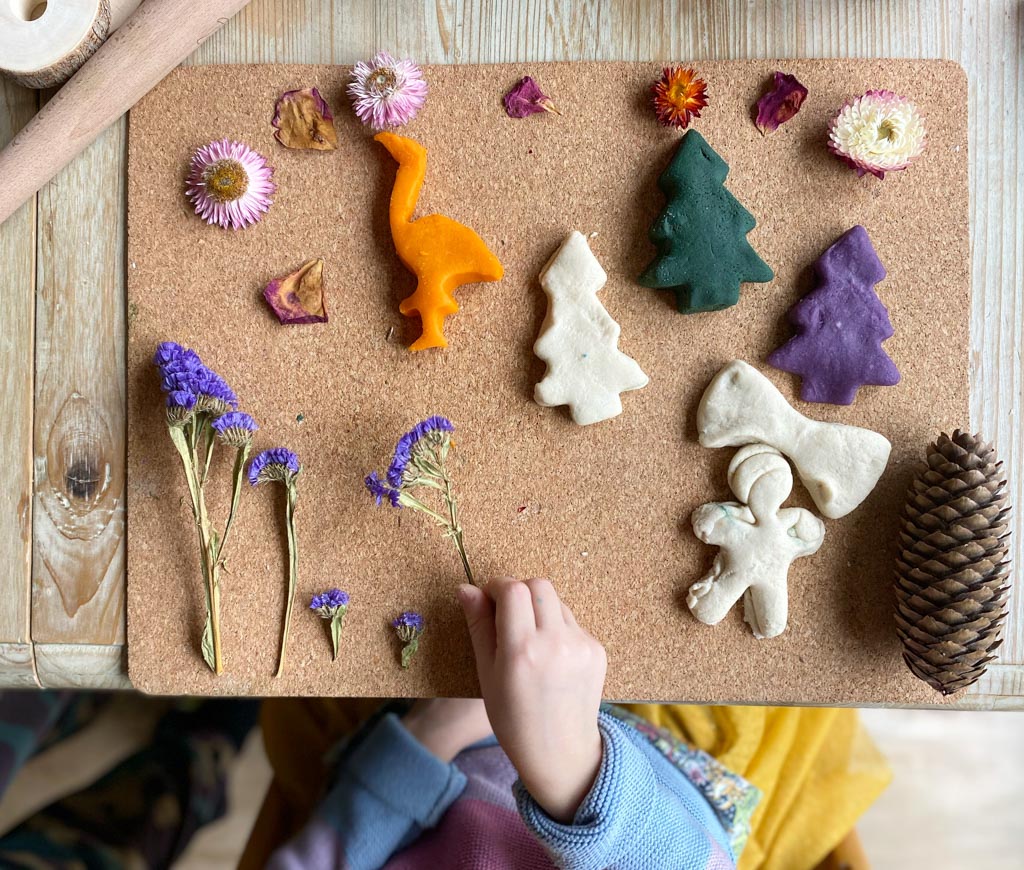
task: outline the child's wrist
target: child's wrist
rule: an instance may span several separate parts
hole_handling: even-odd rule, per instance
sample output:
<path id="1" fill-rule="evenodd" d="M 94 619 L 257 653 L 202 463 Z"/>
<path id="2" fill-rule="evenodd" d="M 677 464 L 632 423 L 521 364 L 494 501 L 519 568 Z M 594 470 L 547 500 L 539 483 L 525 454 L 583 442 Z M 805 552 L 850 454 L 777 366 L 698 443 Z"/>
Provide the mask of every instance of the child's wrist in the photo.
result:
<path id="1" fill-rule="evenodd" d="M 519 771 L 521 780 L 533 799 L 552 819 L 563 824 L 571 824 L 580 806 L 593 786 L 598 774 L 603 757 L 603 740 L 595 724 L 594 731 L 576 744 L 577 751 L 561 754 L 556 764 L 547 763 L 538 770 Z"/>

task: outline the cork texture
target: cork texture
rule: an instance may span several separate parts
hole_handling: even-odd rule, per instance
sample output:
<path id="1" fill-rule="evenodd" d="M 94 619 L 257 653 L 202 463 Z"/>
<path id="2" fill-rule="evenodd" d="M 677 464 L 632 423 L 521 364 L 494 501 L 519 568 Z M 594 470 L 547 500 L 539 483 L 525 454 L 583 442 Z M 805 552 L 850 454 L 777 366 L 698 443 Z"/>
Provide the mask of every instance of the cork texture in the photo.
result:
<path id="1" fill-rule="evenodd" d="M 461 288 L 461 311 L 447 322 L 448 350 L 409 353 L 419 326 L 397 312 L 415 282 L 395 256 L 386 217 L 396 164 L 355 119 L 343 91 L 348 67 L 231 66 L 178 69 L 131 111 L 129 130 L 129 415 L 128 630 L 130 678 L 144 692 L 208 695 L 464 696 L 478 693 L 469 640 L 453 590 L 463 577 L 455 549 L 424 516 L 373 505 L 361 482 L 367 471 L 386 468 L 395 439 L 411 424 L 432 412 L 449 416 L 458 427 L 452 460 L 469 554 L 477 575 L 549 576 L 578 618 L 608 648 L 607 698 L 724 702 L 854 704 L 934 702 L 938 697 L 906 670 L 892 621 L 892 577 L 898 514 L 915 462 L 939 430 L 968 424 L 969 258 L 966 80 L 960 66 L 944 61 L 804 60 L 700 63 L 712 103 L 694 125 L 730 166 L 727 186 L 759 221 L 748 238 L 777 275 L 769 285 L 744 285 L 739 305 L 718 313 L 680 316 L 670 293 L 642 288 L 634 280 L 654 253 L 646 232 L 664 202 L 655 185 L 680 136 L 655 124 L 646 90 L 661 68 L 650 62 L 428 67 L 428 106 L 404 132 L 429 148 L 428 171 L 417 214 L 444 213 L 476 229 L 506 266 L 502 282 Z M 693 537 L 688 516 L 701 502 L 729 499 L 725 469 L 734 450 L 700 448 L 693 420 L 700 395 L 715 371 L 737 356 L 756 365 L 805 415 L 873 428 L 893 441 L 893 456 L 878 488 L 853 515 L 827 522 L 824 546 L 789 572 L 789 630 L 771 642 L 754 640 L 738 606 L 716 628 L 698 624 L 685 607 L 685 590 L 708 569 L 716 551 Z M 298 515 L 300 574 L 286 673 L 273 679 L 286 585 L 283 487 L 246 488 L 222 583 L 225 674 L 214 678 L 198 654 L 204 604 L 195 532 L 180 464 L 167 436 L 152 352 L 162 339 L 185 342 L 228 380 L 261 426 L 255 449 L 287 445 L 303 458 Z M 765 366 L 766 355 L 790 335 L 785 310 L 813 286 L 813 262 L 841 233 L 858 223 L 865 226 L 889 275 L 876 289 L 897 331 L 885 347 L 903 374 L 896 388 L 864 388 L 851 408 L 797 401 L 798 379 Z M 610 279 L 599 297 L 622 329 L 620 345 L 651 377 L 647 388 L 625 394 L 620 418 L 581 429 L 564 409 L 541 408 L 531 398 L 545 367 L 531 352 L 547 306 L 537 273 L 570 230 L 584 231 Z M 845 100 L 871 88 L 889 88 L 915 100 L 927 118 L 930 136 L 924 157 L 906 172 L 862 180 L 825 150 L 828 119 Z M 203 225 L 182 193 L 188 161 L 195 148 L 221 136 L 241 139 L 270 158 L 279 187 L 274 205 L 260 224 L 237 233 Z M 281 91 L 315 84 L 334 109 L 341 147 L 330 153 L 288 151 L 274 142 L 270 119 Z M 266 282 L 323 256 L 329 324 L 281 327 L 261 297 Z M 752 108 L 773 69 L 795 73 L 811 94 L 794 120 L 765 138 L 752 124 Z M 499 98 L 520 75 L 532 74 L 565 114 L 509 120 Z M 335 585 L 352 593 L 339 662 L 331 663 L 327 625 L 305 609 L 311 595 Z M 402 671 L 389 620 L 406 607 L 422 610 L 429 624 L 411 670 Z M 222 448 L 214 458 L 209 502 L 219 525 L 226 511 L 231 456 Z M 789 503 L 813 508 L 799 482 Z"/>

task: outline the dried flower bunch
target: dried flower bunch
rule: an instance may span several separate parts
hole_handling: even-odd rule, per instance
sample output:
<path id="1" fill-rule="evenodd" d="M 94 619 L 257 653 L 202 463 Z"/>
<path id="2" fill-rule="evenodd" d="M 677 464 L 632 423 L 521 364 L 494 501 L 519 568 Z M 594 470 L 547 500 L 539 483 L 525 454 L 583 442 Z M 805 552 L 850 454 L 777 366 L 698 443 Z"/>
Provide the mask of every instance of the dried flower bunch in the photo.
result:
<path id="1" fill-rule="evenodd" d="M 509 91 L 503 96 L 503 104 L 509 117 L 519 119 L 535 114 L 542 113 L 561 114 L 549 97 L 543 93 L 532 77 L 526 75 Z"/>
<path id="2" fill-rule="evenodd" d="M 286 511 L 285 518 L 287 534 L 289 561 L 286 607 L 282 631 L 278 665 L 275 676 L 280 676 L 283 671 L 295 590 L 297 585 L 298 555 L 295 521 L 295 510 L 297 498 L 296 481 L 302 469 L 297 455 L 283 446 L 266 450 L 257 455 L 250 464 L 248 472 L 249 483 L 254 486 L 266 483 L 281 482 L 286 488 Z"/>
<path id="3" fill-rule="evenodd" d="M 329 625 L 333 651 L 333 660 L 337 661 L 343 623 L 350 601 L 349 593 L 336 588 L 332 588 L 322 593 L 313 596 L 309 607 L 322 618 L 329 621 Z"/>
<path id="4" fill-rule="evenodd" d="M 665 67 L 661 76 L 652 87 L 653 103 L 658 122 L 664 126 L 685 129 L 693 118 L 699 118 L 702 109 L 708 105 L 706 81 L 698 78 L 694 69 L 680 66 Z"/>
<path id="5" fill-rule="evenodd" d="M 777 129 L 796 115 L 807 96 L 809 90 L 792 75 L 777 71 L 773 73 L 772 87 L 757 101 L 757 111 L 755 123 L 762 135 Z"/>
<path id="6" fill-rule="evenodd" d="M 881 179 L 889 172 L 903 170 L 920 157 L 925 147 L 926 135 L 925 122 L 914 103 L 888 90 L 871 90 L 845 105 L 831 122 L 828 149 L 862 176 L 869 173 Z"/>
<path id="7" fill-rule="evenodd" d="M 238 403 L 235 394 L 221 377 L 206 366 L 194 351 L 174 342 L 165 342 L 158 345 L 154 358 L 166 398 L 166 418 L 170 437 L 182 461 L 199 538 L 200 558 L 207 608 L 207 616 L 201 642 L 201 651 L 205 662 L 217 675 L 223 671 L 220 624 L 220 574 L 232 525 L 237 515 L 244 467 L 252 445 L 253 434 L 259 427 L 250 415 L 237 411 Z M 215 445 L 218 441 L 235 451 L 230 508 L 222 532 L 218 533 L 211 520 L 205 497 Z"/>
<path id="8" fill-rule="evenodd" d="M 397 128 L 409 123 L 424 105 L 429 88 L 419 67 L 409 59 L 397 60 L 385 51 L 380 51 L 370 62 L 359 62 L 354 66 L 347 90 L 357 116 L 362 123 L 377 131 Z"/>
<path id="9" fill-rule="evenodd" d="M 421 614 L 415 611 L 405 611 L 392 621 L 391 625 L 395 628 L 398 638 L 404 644 L 401 653 L 401 667 L 407 669 L 419 646 L 419 640 L 425 628 L 425 621 Z"/>
<path id="10" fill-rule="evenodd" d="M 333 116 L 328 105 L 315 87 L 286 91 L 277 101 L 272 121 L 275 139 L 287 148 L 305 150 L 337 150 L 338 138 L 333 122 Z"/>
<path id="11" fill-rule="evenodd" d="M 365 484 L 379 506 L 385 498 L 396 508 L 407 507 L 427 515 L 442 527 L 446 536 L 452 539 L 460 555 L 468 582 L 475 584 L 463 543 L 463 532 L 459 523 L 457 506 L 446 462 L 452 443 L 450 438 L 455 426 L 446 418 L 441 416 L 432 416 L 418 424 L 399 439 L 385 479 L 381 480 L 375 471 L 365 478 Z M 447 517 L 432 509 L 413 492 L 422 488 L 432 489 L 439 493 L 447 512 Z"/>
<path id="12" fill-rule="evenodd" d="M 264 157 L 240 142 L 222 139 L 199 148 L 192 157 L 186 184 L 186 194 L 193 203 L 197 214 L 207 223 L 237 230 L 256 223 L 270 207 L 276 187 L 272 180 L 273 170 Z"/>

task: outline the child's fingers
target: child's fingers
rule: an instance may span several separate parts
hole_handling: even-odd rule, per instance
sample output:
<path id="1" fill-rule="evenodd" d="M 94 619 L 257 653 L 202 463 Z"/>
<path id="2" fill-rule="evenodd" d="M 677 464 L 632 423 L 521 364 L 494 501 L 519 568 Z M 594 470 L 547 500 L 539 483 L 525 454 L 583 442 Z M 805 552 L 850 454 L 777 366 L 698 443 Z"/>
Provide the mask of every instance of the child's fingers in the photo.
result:
<path id="1" fill-rule="evenodd" d="M 560 602 L 561 610 L 563 619 L 566 625 L 575 627 L 579 626 L 572 611 L 565 604 Z"/>
<path id="2" fill-rule="evenodd" d="M 488 592 L 495 600 L 495 622 L 497 643 L 499 647 L 516 648 L 536 632 L 536 624 L 530 590 L 523 582 L 515 581 L 488 584 Z"/>
<path id="3" fill-rule="evenodd" d="M 489 666 L 494 657 L 496 644 L 495 635 L 494 604 L 482 590 L 468 584 L 462 584 L 457 591 L 457 596 L 463 609 L 478 666 Z"/>
<path id="4" fill-rule="evenodd" d="M 525 581 L 532 594 L 532 601 L 536 624 L 539 630 L 549 627 L 565 626 L 565 622 L 562 613 L 561 603 L 550 581 L 544 578 L 535 578 Z"/>

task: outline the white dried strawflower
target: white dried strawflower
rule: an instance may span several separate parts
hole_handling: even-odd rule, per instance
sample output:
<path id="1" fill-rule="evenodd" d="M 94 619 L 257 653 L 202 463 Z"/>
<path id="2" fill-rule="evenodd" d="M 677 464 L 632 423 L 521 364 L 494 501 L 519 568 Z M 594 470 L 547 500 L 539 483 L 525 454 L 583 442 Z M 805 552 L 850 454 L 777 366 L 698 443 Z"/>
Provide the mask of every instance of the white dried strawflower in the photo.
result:
<path id="1" fill-rule="evenodd" d="M 884 178 L 885 173 L 904 169 L 917 159 L 924 150 L 926 134 L 925 123 L 913 102 L 888 90 L 872 90 L 846 104 L 831 122 L 828 147 L 830 151 L 856 170 L 860 177 L 869 172 L 879 178 Z"/>

